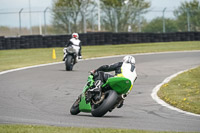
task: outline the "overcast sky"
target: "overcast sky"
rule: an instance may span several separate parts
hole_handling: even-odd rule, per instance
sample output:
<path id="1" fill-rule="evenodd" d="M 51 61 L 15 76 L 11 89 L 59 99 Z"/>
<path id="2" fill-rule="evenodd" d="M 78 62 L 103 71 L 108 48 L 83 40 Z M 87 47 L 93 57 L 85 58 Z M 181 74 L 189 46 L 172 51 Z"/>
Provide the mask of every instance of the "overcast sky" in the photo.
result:
<path id="1" fill-rule="evenodd" d="M 52 6 L 52 2 L 53 0 L 0 0 L 0 26 L 7 26 L 18 27 L 19 25 L 19 17 L 18 12 L 19 12 L 21 8 L 23 8 L 23 12 L 28 11 L 29 7 L 29 1 L 30 1 L 31 6 L 31 10 L 37 10 L 44 11 L 46 7 L 50 7 Z M 156 11 L 158 10 L 162 11 L 165 7 L 166 8 L 168 9 L 165 11 L 171 11 L 180 6 L 181 2 L 188 1 L 193 1 L 191 0 L 145 0 L 151 2 L 151 9 Z M 34 13 L 31 17 L 32 17 L 32 25 L 36 25 L 43 24 L 43 15 L 42 13 L 38 14 Z M 22 26 L 24 26 L 28 27 L 29 24 L 30 26 L 28 13 L 23 13 L 22 11 Z M 151 18 L 154 16 L 161 16 L 162 14 L 162 12 L 153 12 L 149 14 L 147 18 Z M 166 15 L 164 16 L 169 17 L 173 17 L 173 13 L 171 12 L 166 12 Z M 1 14 L 5 12 L 16 12 L 16 14 Z M 49 14 L 48 17 L 48 23 L 50 23 L 51 19 Z"/>

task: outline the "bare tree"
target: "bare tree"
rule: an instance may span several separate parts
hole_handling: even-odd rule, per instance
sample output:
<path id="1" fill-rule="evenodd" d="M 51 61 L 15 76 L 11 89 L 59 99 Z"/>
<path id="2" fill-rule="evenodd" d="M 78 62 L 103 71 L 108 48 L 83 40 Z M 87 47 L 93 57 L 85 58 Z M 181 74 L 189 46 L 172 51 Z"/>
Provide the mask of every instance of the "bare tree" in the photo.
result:
<path id="1" fill-rule="evenodd" d="M 102 4 L 101 5 L 103 10 L 105 14 L 105 17 L 103 17 L 103 21 L 105 28 L 106 29 L 117 32 L 120 31 L 120 32 L 124 32 L 128 30 L 128 26 L 133 24 L 132 23 L 136 20 L 136 18 L 138 15 L 146 13 L 148 8 L 150 7 L 150 3 L 143 0 L 102 0 Z"/>
<path id="2" fill-rule="evenodd" d="M 88 9 L 90 4 L 92 4 L 92 1 L 90 0 L 55 0 L 53 6 L 53 23 L 57 30 L 61 31 L 59 32 L 65 33 L 78 32 L 83 31 L 83 25 L 85 14 L 83 13 L 86 13 Z"/>

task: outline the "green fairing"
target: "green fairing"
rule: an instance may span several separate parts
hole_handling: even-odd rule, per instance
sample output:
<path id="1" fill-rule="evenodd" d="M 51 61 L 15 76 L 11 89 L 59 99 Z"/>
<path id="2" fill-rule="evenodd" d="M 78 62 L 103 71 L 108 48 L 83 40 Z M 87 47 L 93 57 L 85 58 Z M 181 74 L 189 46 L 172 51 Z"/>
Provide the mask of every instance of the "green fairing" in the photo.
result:
<path id="1" fill-rule="evenodd" d="M 119 94 L 124 94 L 128 92 L 131 87 L 131 81 L 129 79 L 122 77 L 111 77 L 113 78 L 109 78 L 106 83 L 106 84 L 103 85 L 104 88 L 106 85 L 108 85 Z"/>
<path id="2" fill-rule="evenodd" d="M 79 104 L 79 110 L 85 112 L 91 112 L 91 104 L 89 103 L 87 104 L 85 100 L 85 92 L 86 92 L 88 88 L 92 86 L 94 82 L 93 77 L 91 74 L 88 78 L 87 86 L 86 84 L 85 86 L 82 93 L 81 100 Z"/>
<path id="3" fill-rule="evenodd" d="M 81 100 L 79 104 L 79 110 L 83 112 L 91 112 L 91 104 L 89 103 L 87 104 L 85 100 L 85 96 L 84 94 L 81 98 Z"/>
<path id="4" fill-rule="evenodd" d="M 91 75 L 89 75 L 87 82 L 87 83 L 84 88 L 82 93 L 85 93 L 87 89 L 93 85 L 94 83 L 93 76 Z M 89 82 L 89 86 L 88 84 Z"/>

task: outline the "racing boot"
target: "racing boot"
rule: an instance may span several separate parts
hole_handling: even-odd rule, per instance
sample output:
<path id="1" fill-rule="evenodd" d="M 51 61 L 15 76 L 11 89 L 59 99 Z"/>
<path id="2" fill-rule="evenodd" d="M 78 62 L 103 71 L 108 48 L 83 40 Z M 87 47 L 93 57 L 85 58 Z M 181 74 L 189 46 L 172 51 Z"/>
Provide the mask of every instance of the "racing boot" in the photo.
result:
<path id="1" fill-rule="evenodd" d="M 124 100 L 122 100 L 122 102 L 121 100 L 119 104 L 118 104 L 117 108 L 121 108 L 123 106 Z"/>
<path id="2" fill-rule="evenodd" d="M 82 59 L 82 56 L 78 56 L 78 59 Z"/>
<path id="3" fill-rule="evenodd" d="M 95 81 L 93 85 L 92 86 L 92 87 L 89 91 L 96 93 L 100 93 L 102 89 L 101 88 L 102 84 L 103 84 L 101 80 L 96 80 L 98 81 Z"/>

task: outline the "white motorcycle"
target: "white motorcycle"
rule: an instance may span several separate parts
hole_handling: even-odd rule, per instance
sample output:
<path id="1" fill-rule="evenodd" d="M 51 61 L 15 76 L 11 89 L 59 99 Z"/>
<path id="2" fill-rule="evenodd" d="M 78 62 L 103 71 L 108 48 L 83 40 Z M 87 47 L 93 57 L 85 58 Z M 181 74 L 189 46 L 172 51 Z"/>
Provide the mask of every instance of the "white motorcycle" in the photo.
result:
<path id="1" fill-rule="evenodd" d="M 64 54 L 64 58 L 66 71 L 72 71 L 73 70 L 73 66 L 78 62 L 78 55 L 79 47 L 75 46 L 70 46 L 68 47 L 63 49 Z"/>

